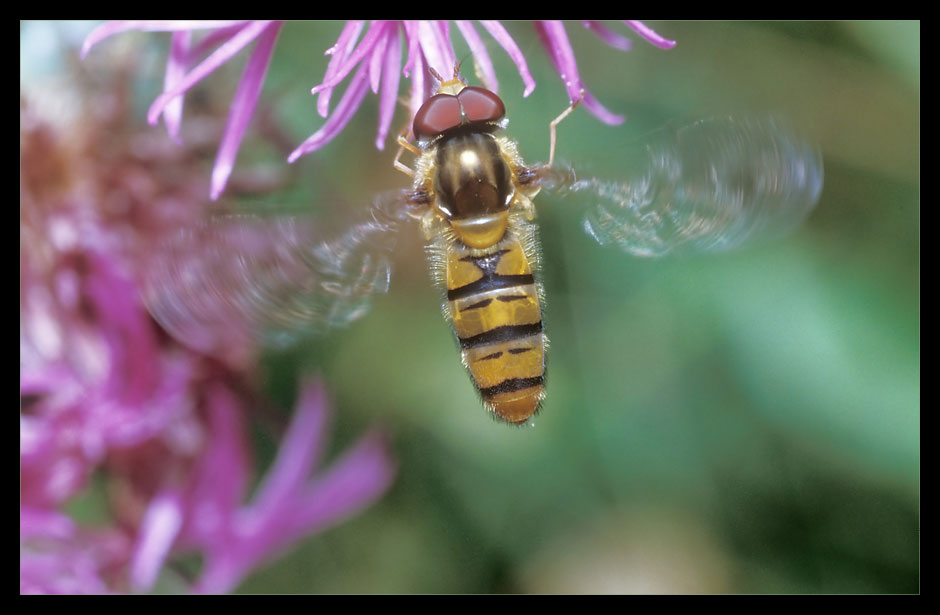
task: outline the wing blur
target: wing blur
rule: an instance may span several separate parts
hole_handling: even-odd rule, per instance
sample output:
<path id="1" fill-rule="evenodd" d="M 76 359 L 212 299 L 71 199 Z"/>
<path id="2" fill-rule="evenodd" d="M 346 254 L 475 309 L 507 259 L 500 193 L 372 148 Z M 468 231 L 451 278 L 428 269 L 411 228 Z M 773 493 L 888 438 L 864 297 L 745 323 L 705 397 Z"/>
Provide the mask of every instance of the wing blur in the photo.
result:
<path id="1" fill-rule="evenodd" d="M 145 284 L 144 299 L 152 315 L 175 338 L 192 348 L 221 357 L 259 341 L 285 343 L 301 335 L 318 335 L 356 320 L 368 311 L 373 294 L 388 290 L 391 267 L 390 262 L 399 223 L 404 216 L 401 204 L 403 191 L 380 195 L 365 218 L 335 236 L 326 237 L 316 221 L 302 217 L 262 217 L 242 215 L 212 217 L 193 227 L 184 229 L 168 240 L 150 267 Z"/>
<path id="2" fill-rule="evenodd" d="M 657 257 L 676 252 L 702 252 L 727 250 L 754 238 L 766 238 L 786 234 L 802 222 L 818 201 L 823 179 L 822 157 L 815 145 L 802 138 L 777 119 L 724 117 L 700 121 L 674 131 L 664 131 L 646 145 L 639 165 L 617 178 L 579 177 L 574 168 L 562 166 L 540 170 L 547 188 L 575 199 L 583 206 L 583 227 L 601 245 L 613 245 L 636 256 Z"/>

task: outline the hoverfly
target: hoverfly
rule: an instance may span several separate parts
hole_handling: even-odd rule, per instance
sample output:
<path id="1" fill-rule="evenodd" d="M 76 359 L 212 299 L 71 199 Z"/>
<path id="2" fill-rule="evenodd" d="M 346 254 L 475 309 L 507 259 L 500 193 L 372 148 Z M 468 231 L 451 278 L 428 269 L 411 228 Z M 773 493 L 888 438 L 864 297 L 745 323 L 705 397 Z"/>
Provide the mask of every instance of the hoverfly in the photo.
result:
<path id="1" fill-rule="evenodd" d="M 782 233 L 802 221 L 815 204 L 822 186 L 822 165 L 818 150 L 771 119 L 720 118 L 693 123 L 647 144 L 641 167 L 609 181 L 594 177 L 580 177 L 573 167 L 554 164 L 555 127 L 577 105 L 576 101 L 550 124 L 551 148 L 548 164 L 526 166 L 514 142 L 502 133 L 508 124 L 502 99 L 488 89 L 467 85 L 455 71 L 422 106 L 411 123 L 416 145 L 402 138 L 394 166 L 413 178 L 412 188 L 378 195 L 364 219 L 332 238 L 321 237 L 314 223 L 296 216 L 272 220 L 238 216 L 212 220 L 182 232 L 157 260 L 148 281 L 147 302 L 156 319 L 175 337 L 200 349 L 219 352 L 246 325 L 256 331 L 304 328 L 319 333 L 351 322 L 367 312 L 372 294 L 388 290 L 395 233 L 403 222 L 417 219 L 426 241 L 432 277 L 444 294 L 443 311 L 458 341 L 462 361 L 490 414 L 511 424 L 524 424 L 536 413 L 545 395 L 545 359 L 548 342 L 542 323 L 544 293 L 538 277 L 540 254 L 533 200 L 541 190 L 572 199 L 582 209 L 584 230 L 598 242 L 640 256 L 659 256 L 678 250 L 724 250 L 765 232 Z M 405 149 L 416 156 L 413 170 L 398 161 Z"/>

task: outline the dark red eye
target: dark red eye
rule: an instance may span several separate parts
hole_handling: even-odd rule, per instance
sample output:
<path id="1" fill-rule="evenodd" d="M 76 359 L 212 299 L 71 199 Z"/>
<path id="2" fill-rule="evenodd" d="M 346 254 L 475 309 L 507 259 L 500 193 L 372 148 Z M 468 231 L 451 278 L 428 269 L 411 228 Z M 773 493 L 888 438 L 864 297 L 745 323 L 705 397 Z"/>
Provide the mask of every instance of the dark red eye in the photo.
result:
<path id="1" fill-rule="evenodd" d="M 413 131 L 415 136 L 420 139 L 434 137 L 461 124 L 460 102 L 457 97 L 447 94 L 438 94 L 425 101 L 415 116 L 413 122 Z"/>
<path id="2" fill-rule="evenodd" d="M 456 96 L 459 101 L 469 122 L 484 122 L 501 120 L 505 114 L 505 107 L 503 101 L 493 92 L 481 87 L 471 86 L 461 90 Z"/>

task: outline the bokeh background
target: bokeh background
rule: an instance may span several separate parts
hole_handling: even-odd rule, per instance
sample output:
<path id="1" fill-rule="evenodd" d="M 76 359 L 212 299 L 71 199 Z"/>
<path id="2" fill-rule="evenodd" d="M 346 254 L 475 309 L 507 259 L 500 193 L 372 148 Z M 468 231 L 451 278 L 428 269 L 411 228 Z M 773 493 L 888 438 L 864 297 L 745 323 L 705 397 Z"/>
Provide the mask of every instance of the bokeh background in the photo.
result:
<path id="1" fill-rule="evenodd" d="M 429 277 L 417 229 L 402 233 L 390 293 L 377 299 L 369 316 L 332 335 L 266 354 L 258 382 L 284 408 L 290 408 L 300 377 L 320 373 L 336 408 L 333 445 L 338 451 L 375 421 L 387 428 L 400 466 L 397 481 L 382 501 L 347 523 L 311 538 L 248 579 L 238 591 L 253 593 L 598 593 L 918 593 L 920 586 L 920 368 L 919 245 L 920 26 L 919 22 L 647 22 L 678 46 L 665 52 L 636 39 L 628 54 L 613 50 L 575 23 L 567 26 L 585 82 L 604 105 L 628 118 L 612 129 L 580 110 L 559 127 L 559 159 L 613 161 L 645 134 L 666 123 L 718 114 L 774 112 L 820 143 L 826 171 L 821 201 L 804 226 L 788 238 L 717 256 L 645 261 L 600 248 L 581 231 L 577 216 L 549 198 L 539 200 L 550 350 L 547 400 L 533 427 L 517 430 L 487 419 L 464 370 Z M 287 168 L 285 153 L 322 125 L 308 89 L 320 81 L 341 22 L 300 22 L 283 28 L 262 97 L 263 105 L 239 157 L 235 174 L 260 169 L 280 179 L 248 201 L 335 217 L 363 207 L 371 193 L 405 185 L 390 163 L 396 148 L 374 149 L 378 102 L 371 96 L 336 141 Z M 130 95 L 140 131 L 166 141 L 164 128 L 146 126 L 145 111 L 161 87 L 168 35 L 127 33 L 95 47 L 93 62 L 78 63 L 75 48 L 95 23 L 23 22 L 21 32 L 21 90 L 65 72 L 88 84 L 89 96 L 108 83 L 107 71 L 131 65 Z M 529 161 L 547 158 L 549 121 L 567 105 L 566 95 L 529 22 L 506 24 L 525 54 L 538 86 L 527 100 L 516 69 L 497 45 L 488 39 L 514 136 Z M 224 114 L 242 67 L 235 61 L 201 85 L 186 103 Z M 101 512 L 94 490 L 72 512 L 90 519 Z M 274 454 L 270 435 L 261 429 L 255 441 L 262 461 Z M 400 106 L 392 130 L 407 120 Z M 203 156 L 208 178 L 214 150 Z"/>

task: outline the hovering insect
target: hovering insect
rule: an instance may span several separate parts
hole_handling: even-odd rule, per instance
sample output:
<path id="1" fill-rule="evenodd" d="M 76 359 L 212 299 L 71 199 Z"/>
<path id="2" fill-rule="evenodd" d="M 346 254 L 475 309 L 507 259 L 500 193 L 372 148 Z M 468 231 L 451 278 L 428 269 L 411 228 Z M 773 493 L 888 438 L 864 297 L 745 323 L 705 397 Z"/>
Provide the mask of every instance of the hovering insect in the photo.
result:
<path id="1" fill-rule="evenodd" d="M 822 164 L 817 149 L 770 119 L 722 118 L 697 122 L 654 140 L 645 147 L 645 161 L 635 170 L 624 169 L 614 180 L 578 176 L 573 167 L 554 164 L 556 126 L 577 106 L 576 101 L 551 123 L 549 163 L 526 166 L 513 140 L 502 134 L 507 125 L 503 100 L 487 89 L 467 85 L 455 71 L 422 106 L 411 123 L 416 145 L 400 137 L 394 166 L 414 179 L 411 188 L 377 196 L 365 219 L 332 238 L 319 237 L 317 224 L 299 217 L 264 219 L 240 216 L 215 219 L 180 233 L 155 262 L 147 284 L 146 300 L 153 315 L 173 336 L 202 350 L 224 352 L 227 343 L 247 326 L 253 331 L 304 329 L 318 333 L 351 322 L 367 312 L 372 294 L 388 290 L 395 231 L 406 220 L 417 219 L 426 241 L 432 276 L 444 293 L 443 310 L 459 342 L 461 358 L 486 408 L 496 417 L 514 425 L 528 422 L 544 400 L 547 339 L 541 320 L 545 294 L 539 280 L 540 253 L 533 200 L 541 190 L 572 199 L 582 211 L 584 229 L 598 242 L 640 256 L 658 256 L 681 250 L 724 250 L 760 234 L 785 232 L 800 223 L 816 203 L 822 184 Z M 399 161 L 405 149 L 416 156 L 413 170 Z"/>

